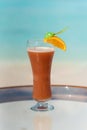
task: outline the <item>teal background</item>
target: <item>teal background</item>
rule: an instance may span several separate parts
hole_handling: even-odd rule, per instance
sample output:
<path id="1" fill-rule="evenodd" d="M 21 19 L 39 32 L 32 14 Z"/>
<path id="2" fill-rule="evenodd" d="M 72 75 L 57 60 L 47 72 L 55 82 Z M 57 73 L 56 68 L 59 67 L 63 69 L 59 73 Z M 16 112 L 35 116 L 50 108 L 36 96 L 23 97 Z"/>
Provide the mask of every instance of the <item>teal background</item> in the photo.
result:
<path id="1" fill-rule="evenodd" d="M 43 38 L 45 33 L 49 31 L 56 32 L 67 26 L 70 28 L 65 32 L 64 33 L 59 35 L 66 43 L 67 45 L 67 49 L 66 53 L 61 51 L 62 50 L 57 49 L 56 57 L 58 58 L 58 61 L 63 61 L 67 62 L 69 61 L 78 62 L 76 61 L 82 62 L 86 61 L 87 49 L 87 35 L 86 37 L 87 31 L 87 0 L 43 0 L 45 1 L 37 0 L 0 0 L 0 60 L 7 61 L 12 61 L 14 60 L 23 61 L 27 60 L 26 51 L 26 43 L 27 39 L 42 38 Z"/>

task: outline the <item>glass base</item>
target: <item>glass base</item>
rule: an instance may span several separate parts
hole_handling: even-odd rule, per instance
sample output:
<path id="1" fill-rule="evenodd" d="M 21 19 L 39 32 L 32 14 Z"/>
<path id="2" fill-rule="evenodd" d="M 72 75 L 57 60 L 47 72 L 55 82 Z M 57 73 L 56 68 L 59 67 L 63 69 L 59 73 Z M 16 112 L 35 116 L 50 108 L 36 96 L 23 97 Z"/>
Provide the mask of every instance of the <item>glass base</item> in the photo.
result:
<path id="1" fill-rule="evenodd" d="M 31 110 L 36 111 L 50 111 L 54 109 L 54 106 L 49 104 L 45 102 L 37 102 L 37 104 L 31 107 Z"/>

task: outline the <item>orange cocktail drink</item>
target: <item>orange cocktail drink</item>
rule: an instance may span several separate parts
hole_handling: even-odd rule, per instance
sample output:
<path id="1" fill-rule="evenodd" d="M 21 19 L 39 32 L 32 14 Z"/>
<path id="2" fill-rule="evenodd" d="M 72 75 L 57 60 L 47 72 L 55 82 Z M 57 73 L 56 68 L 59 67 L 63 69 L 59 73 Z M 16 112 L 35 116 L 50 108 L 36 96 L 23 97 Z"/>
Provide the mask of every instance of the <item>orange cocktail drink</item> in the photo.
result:
<path id="1" fill-rule="evenodd" d="M 51 89 L 50 85 L 51 83 L 50 79 L 51 69 L 52 60 L 54 52 L 54 49 L 49 47 L 32 47 L 34 48 L 29 48 L 28 51 L 28 53 L 30 60 L 32 68 L 33 76 L 33 86 L 34 84 L 33 88 L 34 86 L 33 91 L 33 98 L 36 100 L 40 101 L 49 100 L 47 99 L 51 98 Z"/>
<path id="2" fill-rule="evenodd" d="M 28 54 L 31 64 L 33 76 L 33 99 L 37 101 L 37 104 L 35 106 L 31 107 L 32 110 L 37 111 L 45 111 L 52 110 L 54 109 L 53 105 L 49 105 L 46 101 L 51 98 L 52 94 L 51 93 L 51 69 L 52 61 L 54 53 L 54 49 L 53 45 L 54 46 L 64 51 L 66 50 L 66 45 L 65 43 L 61 38 L 57 37 L 57 34 L 59 34 L 65 31 L 66 29 L 65 27 L 64 29 L 56 33 L 50 32 L 46 33 L 45 37 L 44 37 L 43 41 L 29 41 L 28 48 L 27 50 Z"/>

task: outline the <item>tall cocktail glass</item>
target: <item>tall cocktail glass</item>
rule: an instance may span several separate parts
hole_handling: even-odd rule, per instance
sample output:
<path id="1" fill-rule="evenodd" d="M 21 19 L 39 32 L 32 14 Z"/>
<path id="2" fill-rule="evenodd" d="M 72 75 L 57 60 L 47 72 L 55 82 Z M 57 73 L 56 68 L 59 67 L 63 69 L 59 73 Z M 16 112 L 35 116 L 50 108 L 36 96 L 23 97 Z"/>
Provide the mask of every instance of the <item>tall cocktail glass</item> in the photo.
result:
<path id="1" fill-rule="evenodd" d="M 53 46 L 46 43 L 42 43 L 44 42 L 41 40 L 31 40 L 33 41 L 28 40 L 27 47 L 27 51 L 30 61 L 32 70 L 33 78 L 33 99 L 37 101 L 37 103 L 33 106 L 31 108 L 32 110 L 37 111 L 47 111 L 52 110 L 54 109 L 53 105 L 51 105 L 48 103 L 46 102 L 51 99 L 52 95 L 51 88 L 51 69 L 52 61 L 54 53 L 54 49 Z"/>

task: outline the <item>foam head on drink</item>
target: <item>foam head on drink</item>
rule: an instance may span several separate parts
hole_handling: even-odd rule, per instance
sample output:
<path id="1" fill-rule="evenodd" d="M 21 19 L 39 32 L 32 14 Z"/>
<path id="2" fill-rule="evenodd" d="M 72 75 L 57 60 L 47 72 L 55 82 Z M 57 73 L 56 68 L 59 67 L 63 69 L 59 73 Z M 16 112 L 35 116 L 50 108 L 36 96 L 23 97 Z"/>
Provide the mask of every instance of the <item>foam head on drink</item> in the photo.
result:
<path id="1" fill-rule="evenodd" d="M 34 99 L 39 101 L 43 101 L 47 99 L 51 98 L 51 89 L 50 84 L 51 68 L 52 60 L 54 52 L 54 49 L 50 47 L 32 47 L 34 48 L 30 48 L 27 50 L 28 54 L 31 64 L 33 75 L 33 85 L 34 83 L 33 92 L 33 97 Z"/>

